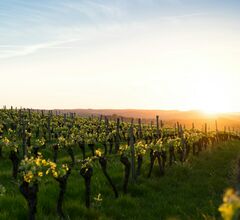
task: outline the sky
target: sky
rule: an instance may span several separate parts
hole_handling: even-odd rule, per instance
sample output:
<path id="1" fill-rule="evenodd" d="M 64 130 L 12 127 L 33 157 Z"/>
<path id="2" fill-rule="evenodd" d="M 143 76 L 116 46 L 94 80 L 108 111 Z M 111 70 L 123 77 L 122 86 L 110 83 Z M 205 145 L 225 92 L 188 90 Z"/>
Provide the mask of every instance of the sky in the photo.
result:
<path id="1" fill-rule="evenodd" d="M 197 109 L 209 112 L 240 112 L 240 65 L 239 61 L 240 53 L 240 1 L 226 0 L 87 0 L 0 0 L 0 105 L 19 107 L 40 108 L 52 109 L 57 108 L 72 108 L 169 109 L 188 110 Z"/>

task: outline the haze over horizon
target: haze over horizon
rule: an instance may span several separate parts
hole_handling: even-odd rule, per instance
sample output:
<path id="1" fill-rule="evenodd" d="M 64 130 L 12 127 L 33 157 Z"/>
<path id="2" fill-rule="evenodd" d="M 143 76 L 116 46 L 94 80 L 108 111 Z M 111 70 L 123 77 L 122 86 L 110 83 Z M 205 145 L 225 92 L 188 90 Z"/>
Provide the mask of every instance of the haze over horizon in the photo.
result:
<path id="1" fill-rule="evenodd" d="M 147 109 L 190 110 L 195 109 L 207 112 L 240 112 L 239 96 L 240 92 L 240 68 L 239 64 L 240 48 L 240 27 L 239 18 L 240 2 L 232 0 L 226 1 L 217 1 L 159 0 L 144 1 L 140 0 L 105 1 L 97 0 L 80 1 L 74 0 L 43 0 L 39 1 L 29 0 L 1 0 L 0 5 L 0 66 L 1 78 L 0 95 L 1 105 L 48 109 L 76 109 L 80 108 L 105 109 Z"/>

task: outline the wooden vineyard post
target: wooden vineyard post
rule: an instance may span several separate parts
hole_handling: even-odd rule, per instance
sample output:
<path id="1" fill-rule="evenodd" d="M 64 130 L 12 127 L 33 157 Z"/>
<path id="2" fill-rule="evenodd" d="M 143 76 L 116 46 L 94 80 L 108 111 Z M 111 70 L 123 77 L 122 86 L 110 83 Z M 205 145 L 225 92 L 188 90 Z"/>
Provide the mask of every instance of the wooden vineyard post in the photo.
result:
<path id="1" fill-rule="evenodd" d="M 105 123 L 106 135 L 110 134 L 109 133 L 109 121 L 106 115 L 105 117 Z"/>
<path id="2" fill-rule="evenodd" d="M 65 112 L 64 115 L 64 125 L 66 122 L 67 116 Z"/>
<path id="3" fill-rule="evenodd" d="M 178 121 L 177 123 L 177 131 L 178 137 L 180 134 L 180 126 Z"/>
<path id="4" fill-rule="evenodd" d="M 133 124 L 133 120 L 132 118 L 130 130 L 129 132 L 130 134 L 130 142 L 131 156 L 131 160 L 132 176 L 132 182 L 134 183 L 136 181 L 135 168 L 135 154 L 134 143 Z"/>
<path id="5" fill-rule="evenodd" d="M 207 128 L 207 124 L 206 122 L 203 126 L 203 128 L 204 126 L 203 131 L 205 135 L 202 139 L 202 142 L 203 146 L 205 149 L 206 150 L 208 146 L 208 142 L 207 133 L 208 133 Z"/>
<path id="6" fill-rule="evenodd" d="M 48 120 L 48 140 L 50 143 L 51 139 L 51 115 L 49 111 Z"/>
<path id="7" fill-rule="evenodd" d="M 218 127 L 217 120 L 215 120 L 215 123 L 216 133 L 218 133 Z"/>
<path id="8" fill-rule="evenodd" d="M 75 114 L 73 113 L 71 113 L 71 128 L 74 126 L 75 122 Z M 102 116 L 101 115 L 101 117 L 102 117 Z"/>
<path id="9" fill-rule="evenodd" d="M 27 152 L 26 145 L 26 135 L 25 131 L 26 127 L 24 118 L 24 114 L 23 116 L 24 113 L 21 108 L 19 111 L 20 121 L 21 129 L 19 134 L 22 139 L 22 150 L 23 158 L 24 158 Z"/>
<path id="10" fill-rule="evenodd" d="M 138 127 L 139 125 L 138 130 L 138 138 L 141 139 L 142 137 L 142 129 L 141 120 L 139 117 L 138 122 Z"/>
<path id="11" fill-rule="evenodd" d="M 194 121 L 192 124 L 192 130 L 196 129 L 195 128 Z"/>
<path id="12" fill-rule="evenodd" d="M 181 123 L 179 126 L 179 134 L 181 138 L 183 134 L 183 129 Z"/>
<path id="13" fill-rule="evenodd" d="M 105 125 L 106 133 L 108 136 L 109 130 L 109 122 L 107 116 L 105 116 Z"/>
<path id="14" fill-rule="evenodd" d="M 119 135 L 120 129 L 120 120 L 121 119 L 117 118 L 116 132 L 115 143 L 115 153 L 117 153 L 119 149 L 120 143 L 120 133 Z"/>
<path id="15" fill-rule="evenodd" d="M 28 111 L 29 118 L 30 124 L 32 122 L 32 118 L 31 111 L 29 108 Z"/>
<path id="16" fill-rule="evenodd" d="M 159 123 L 159 116 L 157 114 L 156 118 L 157 132 L 157 138 L 160 138 L 160 134 Z"/>
<path id="17" fill-rule="evenodd" d="M 180 125 L 179 128 L 179 135 L 181 139 L 182 151 L 181 149 L 180 157 L 180 161 L 183 162 L 184 162 L 186 158 L 185 159 L 186 155 L 186 148 L 184 136 L 184 131 L 182 125 Z"/>
<path id="18" fill-rule="evenodd" d="M 215 124 L 216 132 L 216 137 L 218 143 L 218 125 L 217 120 L 215 120 Z"/>
<path id="19" fill-rule="evenodd" d="M 109 140 L 108 141 L 109 131 L 109 124 L 107 116 L 105 116 L 104 119 L 105 128 L 106 136 L 106 140 L 104 144 L 104 151 L 105 149 L 104 153 L 106 156 L 108 152 L 108 148 L 107 143 Z"/>
<path id="20" fill-rule="evenodd" d="M 26 144 L 26 135 L 25 128 L 26 130 L 25 125 L 25 121 L 22 117 L 22 143 L 23 157 L 24 158 L 27 153 Z"/>

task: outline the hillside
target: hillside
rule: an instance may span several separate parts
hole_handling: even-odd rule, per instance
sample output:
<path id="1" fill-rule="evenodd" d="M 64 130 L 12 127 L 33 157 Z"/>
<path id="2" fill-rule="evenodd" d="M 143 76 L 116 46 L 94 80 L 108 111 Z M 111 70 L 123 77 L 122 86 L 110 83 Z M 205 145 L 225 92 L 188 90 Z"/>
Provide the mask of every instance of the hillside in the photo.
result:
<path id="1" fill-rule="evenodd" d="M 65 110 L 58 109 L 53 110 L 55 111 L 59 111 L 63 113 L 74 112 L 79 115 L 84 116 L 92 116 L 90 115 L 97 116 L 103 115 L 110 116 L 117 116 L 127 118 L 139 118 L 144 119 L 148 122 L 155 119 L 157 114 L 161 120 L 165 121 L 166 124 L 172 125 L 178 121 L 179 122 L 186 125 L 188 127 L 192 126 L 192 122 L 194 122 L 196 126 L 200 128 L 206 122 L 211 128 L 215 127 L 215 120 L 219 121 L 218 122 L 219 129 L 223 129 L 224 126 L 238 128 L 240 128 L 240 113 L 225 113 L 215 115 L 213 114 L 211 115 L 205 114 L 199 111 L 189 111 L 167 110 L 158 110 L 124 109 L 63 109 Z"/>

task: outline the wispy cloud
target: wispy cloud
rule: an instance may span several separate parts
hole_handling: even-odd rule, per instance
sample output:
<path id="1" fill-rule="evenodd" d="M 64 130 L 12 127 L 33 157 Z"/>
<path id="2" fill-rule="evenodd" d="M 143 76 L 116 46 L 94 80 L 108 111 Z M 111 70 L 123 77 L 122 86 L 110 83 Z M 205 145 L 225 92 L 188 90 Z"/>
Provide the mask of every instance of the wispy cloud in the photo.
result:
<path id="1" fill-rule="evenodd" d="M 194 17 L 198 17 L 207 15 L 207 13 L 203 12 L 197 12 L 193 13 L 187 13 L 185 14 L 165 16 L 161 18 L 163 20 L 174 23 L 177 22 L 182 21 L 180 20 L 184 20 Z"/>
<path id="2" fill-rule="evenodd" d="M 162 22 L 166 23 L 170 22 L 174 22 L 191 17 L 200 16 L 204 15 L 204 13 L 193 13 L 189 14 L 184 14 L 176 16 L 164 16 L 160 17 L 156 20 L 133 22 L 114 24 L 106 25 L 98 29 L 90 28 L 85 29 L 77 26 L 74 28 L 63 28 L 58 31 L 60 34 L 56 35 L 55 39 L 43 40 L 46 41 L 42 43 L 20 44 L 0 44 L 0 59 L 10 58 L 24 56 L 35 53 L 41 50 L 46 49 L 71 49 L 76 47 L 75 44 L 73 48 L 73 44 L 79 41 L 84 40 L 89 40 L 93 37 L 96 41 L 98 37 L 102 38 L 102 36 L 109 37 L 119 36 L 121 34 L 126 33 L 126 35 L 133 34 L 142 34 L 149 31 L 149 28 L 154 29 L 154 26 L 158 25 L 158 22 Z M 47 32 L 51 33 L 51 30 L 47 30 Z M 51 39 L 55 36 L 51 34 Z M 63 40 L 57 40 L 61 38 Z"/>
<path id="3" fill-rule="evenodd" d="M 201 9 L 197 10 L 191 8 L 192 2 L 189 7 L 185 8 L 186 1 L 182 0 L 151 0 L 147 1 L 141 0 L 121 0 L 117 1 L 107 0 L 89 0 L 85 1 L 65 0 L 47 0 L 35 1 L 13 0 L 0 0 L 0 59 L 10 58 L 32 54 L 44 49 L 59 49 L 71 49 L 72 47 L 65 44 L 83 39 L 88 39 L 100 32 L 104 32 L 108 34 L 117 36 L 121 32 L 125 33 L 136 31 L 136 33 L 141 35 L 150 26 L 155 25 L 156 29 L 160 28 L 155 24 L 165 22 L 165 24 L 173 23 L 186 20 L 195 17 L 204 15 Z M 87 34 L 83 32 L 87 29 Z M 142 33 L 138 30 L 141 29 Z M 105 31 L 110 29 L 111 31 Z"/>
<path id="4" fill-rule="evenodd" d="M 122 9 L 116 6 L 110 4 L 106 4 L 94 1 L 78 2 L 73 2 L 69 1 L 71 2 L 63 2 L 62 4 L 63 8 L 70 10 L 73 12 L 77 12 L 83 15 L 84 15 L 90 19 L 94 19 L 97 23 L 97 20 L 101 22 L 104 18 L 108 18 L 119 17 L 123 15 L 124 14 Z"/>
<path id="5" fill-rule="evenodd" d="M 50 42 L 37 44 L 31 45 L 0 45 L 0 59 L 12 58 L 14 57 L 23 56 L 27 55 L 32 54 L 42 49 L 70 49 L 73 47 L 69 46 L 64 46 L 64 44 L 75 42 L 81 40 L 79 39 L 68 39 L 70 40 L 60 41 Z"/>
<path id="6" fill-rule="evenodd" d="M 163 18 L 167 20 L 168 18 L 169 20 L 174 19 L 185 18 L 199 16 L 205 15 L 208 13 L 199 12 L 195 12 L 197 13 L 192 13 L 182 14 L 174 16 L 175 15 L 171 16 L 166 16 Z"/>

